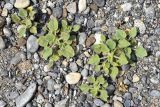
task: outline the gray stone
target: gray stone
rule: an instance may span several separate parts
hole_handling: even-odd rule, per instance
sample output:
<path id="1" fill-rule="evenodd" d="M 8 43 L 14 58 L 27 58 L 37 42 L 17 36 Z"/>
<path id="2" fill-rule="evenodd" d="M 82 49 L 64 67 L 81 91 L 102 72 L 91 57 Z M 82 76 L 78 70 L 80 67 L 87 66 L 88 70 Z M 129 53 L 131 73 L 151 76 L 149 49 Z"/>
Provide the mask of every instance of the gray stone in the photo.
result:
<path id="1" fill-rule="evenodd" d="M 160 27 L 158 28 L 155 29 L 155 34 L 160 35 Z"/>
<path id="2" fill-rule="evenodd" d="M 156 57 L 159 58 L 160 56 L 160 51 L 157 51 L 156 53 Z"/>
<path id="3" fill-rule="evenodd" d="M 30 0 L 16 0 L 14 4 L 15 7 L 18 8 L 25 8 L 29 6 L 30 4 Z"/>
<path id="4" fill-rule="evenodd" d="M 128 71 L 130 69 L 130 65 L 128 64 L 124 65 L 121 66 L 121 67 L 123 71 Z"/>
<path id="5" fill-rule="evenodd" d="M 40 104 L 42 104 L 44 101 L 44 97 L 40 94 L 38 94 L 36 102 Z"/>
<path id="6" fill-rule="evenodd" d="M 103 101 L 99 99 L 95 99 L 94 102 L 94 103 L 96 106 L 100 106 L 104 105 L 104 102 Z"/>
<path id="7" fill-rule="evenodd" d="M 67 7 L 67 11 L 73 14 L 75 14 L 77 10 L 77 7 L 76 2 L 74 2 L 70 3 Z"/>
<path id="8" fill-rule="evenodd" d="M 145 16 L 149 18 L 153 18 L 155 15 L 155 11 L 153 6 L 149 6 L 151 7 L 145 8 L 145 13 L 146 15 Z"/>
<path id="9" fill-rule="evenodd" d="M 121 7 L 123 10 L 124 11 L 130 11 L 132 6 L 132 4 L 130 3 L 125 3 L 121 5 Z"/>
<path id="10" fill-rule="evenodd" d="M 80 13 L 85 10 L 87 6 L 86 1 L 87 0 L 79 0 L 78 5 L 79 13 Z"/>
<path id="11" fill-rule="evenodd" d="M 49 79 L 47 82 L 47 88 L 49 91 L 53 91 L 54 90 L 54 86 L 55 82 L 53 79 Z"/>
<path id="12" fill-rule="evenodd" d="M 32 53 L 36 52 L 37 51 L 39 46 L 37 42 L 37 37 L 36 37 L 32 35 L 27 39 L 27 50 Z"/>
<path id="13" fill-rule="evenodd" d="M 21 60 L 22 62 L 22 58 L 24 54 L 23 52 L 20 52 L 16 53 L 14 57 L 11 59 L 10 64 L 11 65 L 17 65 Z"/>
<path id="14" fill-rule="evenodd" d="M 87 27 L 89 28 L 93 28 L 95 25 L 94 21 L 95 20 L 91 19 L 87 21 Z"/>
<path id="15" fill-rule="evenodd" d="M 55 102 L 55 107 L 68 107 L 69 106 L 68 103 L 68 99 L 65 99 L 60 101 L 56 103 Z"/>
<path id="16" fill-rule="evenodd" d="M 79 44 L 84 45 L 87 37 L 86 33 L 79 33 Z"/>
<path id="17" fill-rule="evenodd" d="M 5 104 L 7 103 L 2 100 L 0 100 L 0 107 L 6 107 L 7 104 Z"/>
<path id="18" fill-rule="evenodd" d="M 154 84 L 158 84 L 159 82 L 159 81 L 158 77 L 154 76 L 152 77 L 151 77 L 150 81 Z"/>
<path id="19" fill-rule="evenodd" d="M 10 37 L 12 34 L 11 30 L 5 27 L 4 26 L 3 31 L 4 35 L 8 37 Z"/>
<path id="20" fill-rule="evenodd" d="M 123 96 L 124 99 L 129 99 L 129 101 L 132 97 L 131 93 L 127 92 L 129 93 L 125 93 Z"/>
<path id="21" fill-rule="evenodd" d="M 2 37 L 0 35 L 0 50 L 5 48 L 5 43 Z"/>
<path id="22" fill-rule="evenodd" d="M 6 3 L 4 6 L 4 8 L 8 9 L 6 10 L 11 10 L 13 7 L 14 6 L 10 3 Z"/>
<path id="23" fill-rule="evenodd" d="M 47 104 L 46 102 L 45 107 L 53 107 L 52 104 L 48 103 Z"/>
<path id="24" fill-rule="evenodd" d="M 13 92 L 8 93 L 8 95 L 9 93 L 8 98 L 12 100 L 18 97 L 19 95 L 19 93 L 17 91 L 13 91 Z"/>
<path id="25" fill-rule="evenodd" d="M 36 91 L 37 86 L 36 83 L 33 83 L 29 85 L 27 89 L 26 89 L 24 93 L 23 93 L 18 97 L 17 97 L 15 101 L 16 101 L 16 107 L 22 107 L 26 105 L 31 99 L 34 95 Z"/>
<path id="26" fill-rule="evenodd" d="M 78 67 L 76 63 L 75 62 L 71 62 L 69 66 L 69 67 L 72 72 L 74 72 L 78 71 Z"/>
<path id="27" fill-rule="evenodd" d="M 1 15 L 0 17 L 0 28 L 4 26 L 5 22 L 5 20 Z"/>
<path id="28" fill-rule="evenodd" d="M 146 26 L 145 25 L 141 20 L 137 19 L 135 20 L 134 21 L 134 26 L 139 28 L 141 34 L 144 34 L 146 29 Z"/>
<path id="29" fill-rule="evenodd" d="M 131 100 L 125 100 L 124 103 L 124 107 L 131 107 Z"/>
<path id="30" fill-rule="evenodd" d="M 97 6 L 102 7 L 105 5 L 105 0 L 93 0 L 93 1 Z"/>
<path id="31" fill-rule="evenodd" d="M 156 90 L 152 90 L 150 93 L 150 96 L 153 97 L 160 97 L 160 91 Z"/>
<path id="32" fill-rule="evenodd" d="M 81 72 L 81 74 L 83 77 L 87 77 L 88 75 L 88 70 L 87 69 L 83 69 Z"/>
<path id="33" fill-rule="evenodd" d="M 62 8 L 60 7 L 54 7 L 56 8 L 52 8 L 53 17 L 54 16 L 58 18 L 60 18 L 62 15 Z"/>
<path id="34" fill-rule="evenodd" d="M 113 95 L 115 90 L 115 86 L 114 85 L 110 85 L 107 87 L 107 91 L 109 95 Z"/>

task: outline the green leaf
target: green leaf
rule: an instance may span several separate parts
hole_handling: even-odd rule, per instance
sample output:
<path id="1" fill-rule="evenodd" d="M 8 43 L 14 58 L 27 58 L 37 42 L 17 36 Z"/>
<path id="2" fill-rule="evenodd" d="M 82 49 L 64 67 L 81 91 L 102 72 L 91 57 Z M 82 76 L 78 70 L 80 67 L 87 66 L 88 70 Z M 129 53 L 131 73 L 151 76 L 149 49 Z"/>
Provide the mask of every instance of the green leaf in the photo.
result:
<path id="1" fill-rule="evenodd" d="M 63 51 L 62 55 L 63 54 L 64 57 L 69 58 L 74 56 L 75 54 L 74 50 L 73 49 L 70 45 L 66 45 L 63 49 L 62 53 Z"/>
<path id="2" fill-rule="evenodd" d="M 127 57 L 130 59 L 132 50 L 130 49 L 132 48 L 128 48 L 124 49 L 124 51 Z"/>
<path id="3" fill-rule="evenodd" d="M 31 20 L 27 18 L 27 19 L 22 20 L 21 23 L 25 24 L 27 28 L 29 28 L 33 25 L 32 24 Z"/>
<path id="4" fill-rule="evenodd" d="M 47 60 L 49 56 L 53 55 L 52 54 L 52 48 L 46 47 L 44 47 L 43 54 L 42 54 L 44 59 Z"/>
<path id="5" fill-rule="evenodd" d="M 54 17 L 52 18 L 51 18 L 48 24 L 47 25 L 47 26 L 51 32 L 59 30 L 58 29 L 58 20 Z"/>
<path id="6" fill-rule="evenodd" d="M 118 68 L 116 67 L 111 67 L 111 71 L 110 75 L 113 80 L 115 80 L 119 72 Z"/>
<path id="7" fill-rule="evenodd" d="M 93 45 L 92 48 L 94 51 L 95 52 L 98 54 L 101 53 L 101 48 L 100 44 L 95 44 L 97 45 Z"/>
<path id="8" fill-rule="evenodd" d="M 104 84 L 105 82 L 105 80 L 103 76 L 101 75 L 97 77 L 96 82 L 97 80 L 99 84 Z"/>
<path id="9" fill-rule="evenodd" d="M 121 39 L 125 39 L 127 35 L 126 35 L 125 31 L 121 30 L 122 29 L 117 29 L 115 35 L 115 36 L 117 40 Z"/>
<path id="10" fill-rule="evenodd" d="M 135 53 L 136 51 L 136 56 L 140 58 L 142 58 L 146 56 L 147 56 L 147 51 L 141 46 L 139 47 L 137 47 Z"/>
<path id="11" fill-rule="evenodd" d="M 120 48 L 125 48 L 131 45 L 130 42 L 129 42 L 125 39 L 121 39 L 120 41 L 119 39 L 118 46 Z"/>
<path id="12" fill-rule="evenodd" d="M 101 49 L 101 52 L 105 53 L 104 54 L 109 52 L 110 51 L 108 47 L 106 46 L 108 45 L 103 44 L 99 44 Z"/>
<path id="13" fill-rule="evenodd" d="M 37 34 L 37 27 L 36 26 L 32 26 L 30 29 L 30 32 L 34 34 Z"/>
<path id="14" fill-rule="evenodd" d="M 94 83 L 95 81 L 95 77 L 91 76 L 87 78 L 88 82 L 90 83 Z"/>
<path id="15" fill-rule="evenodd" d="M 106 42 L 107 46 L 112 50 L 115 49 L 116 45 L 116 44 L 112 39 L 108 39 Z"/>
<path id="16" fill-rule="evenodd" d="M 137 33 L 137 28 L 136 27 L 132 27 L 130 31 L 129 30 L 129 34 L 132 38 L 136 37 Z"/>
<path id="17" fill-rule="evenodd" d="M 50 33 L 48 33 L 45 37 L 47 42 L 51 45 L 53 45 L 54 42 L 56 37 L 54 37 L 56 36 Z"/>
<path id="18" fill-rule="evenodd" d="M 129 64 L 128 63 L 128 61 L 124 53 L 122 52 L 120 56 L 118 61 L 120 64 L 121 65 Z"/>
<path id="19" fill-rule="evenodd" d="M 81 84 L 80 87 L 79 87 L 81 91 L 85 93 L 89 92 L 90 87 L 86 84 Z"/>
<path id="20" fill-rule="evenodd" d="M 50 61 L 51 60 L 55 62 L 59 60 L 60 58 L 58 54 L 54 54 L 50 57 Z"/>
<path id="21" fill-rule="evenodd" d="M 109 74 L 110 63 L 106 62 L 103 62 L 102 67 L 103 67 L 103 71 L 107 74 Z"/>
<path id="22" fill-rule="evenodd" d="M 80 25 L 74 25 L 73 28 L 74 33 L 75 32 L 79 31 L 80 27 Z"/>
<path id="23" fill-rule="evenodd" d="M 105 90 L 100 90 L 100 94 L 99 98 L 104 101 L 108 101 L 108 96 L 109 98 L 107 91 Z"/>
<path id="24" fill-rule="evenodd" d="M 94 55 L 92 56 L 91 56 L 88 62 L 90 64 L 94 65 L 98 65 L 100 61 L 100 59 L 98 55 Z"/>
<path id="25" fill-rule="evenodd" d="M 61 22 L 62 24 L 62 28 L 65 30 L 67 28 L 68 24 L 66 20 L 62 20 Z"/>
<path id="26" fill-rule="evenodd" d="M 19 18 L 16 14 L 12 14 L 11 17 L 12 21 L 15 23 L 20 23 L 21 20 L 20 17 Z"/>
<path id="27" fill-rule="evenodd" d="M 99 91 L 95 88 L 91 89 L 90 90 L 91 94 L 95 97 L 97 96 L 98 92 Z"/>
<path id="28" fill-rule="evenodd" d="M 114 52 L 113 52 L 109 54 L 107 58 L 108 62 L 112 63 L 113 61 Z"/>
<path id="29" fill-rule="evenodd" d="M 28 17 L 26 16 L 28 15 L 26 10 L 21 8 L 20 10 L 19 8 L 19 12 L 18 15 L 22 18 Z"/>
<path id="30" fill-rule="evenodd" d="M 38 42 L 40 46 L 45 47 L 48 45 L 48 41 L 47 43 L 46 38 L 45 36 L 41 36 L 38 38 Z"/>
<path id="31" fill-rule="evenodd" d="M 19 37 L 25 37 L 26 35 L 26 28 L 27 30 L 26 26 L 22 25 L 21 25 L 19 29 L 17 31 L 19 35 Z"/>
<path id="32" fill-rule="evenodd" d="M 101 35 L 101 41 L 104 42 L 106 41 L 106 36 L 105 35 Z"/>
<path id="33" fill-rule="evenodd" d="M 66 32 L 61 32 L 61 36 L 63 40 L 67 41 L 70 37 L 70 34 Z"/>
<path id="34" fill-rule="evenodd" d="M 100 65 L 96 65 L 95 64 L 94 69 L 96 72 L 100 71 L 101 66 Z"/>

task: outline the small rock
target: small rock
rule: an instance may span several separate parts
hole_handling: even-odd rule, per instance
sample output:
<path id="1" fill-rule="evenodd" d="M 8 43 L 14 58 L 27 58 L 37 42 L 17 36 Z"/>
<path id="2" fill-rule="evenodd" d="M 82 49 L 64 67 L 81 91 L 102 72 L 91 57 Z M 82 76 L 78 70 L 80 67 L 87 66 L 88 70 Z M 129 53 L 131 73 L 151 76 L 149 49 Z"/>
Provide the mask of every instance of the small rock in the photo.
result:
<path id="1" fill-rule="evenodd" d="M 111 107 L 111 105 L 107 103 L 105 103 L 105 104 L 100 107 Z"/>
<path id="2" fill-rule="evenodd" d="M 131 100 L 125 100 L 124 103 L 124 107 L 131 107 Z"/>
<path id="3" fill-rule="evenodd" d="M 53 16 L 59 18 L 62 16 L 62 8 L 60 7 L 56 7 L 52 9 Z"/>
<path id="4" fill-rule="evenodd" d="M 134 21 L 134 26 L 139 28 L 141 34 L 144 34 L 146 29 L 145 25 L 141 20 L 137 19 L 135 20 Z"/>
<path id="5" fill-rule="evenodd" d="M 124 11 L 130 11 L 132 6 L 132 4 L 130 3 L 125 3 L 121 5 L 121 7 L 123 10 Z"/>
<path id="6" fill-rule="evenodd" d="M 25 70 L 26 71 L 31 69 L 32 67 L 31 61 L 29 60 L 25 60 L 27 61 L 24 61 L 18 64 L 18 67 L 20 70 L 21 71 Z"/>
<path id="7" fill-rule="evenodd" d="M 93 36 L 89 36 L 86 41 L 85 44 L 87 48 L 94 44 L 96 41 L 95 37 Z"/>
<path id="8" fill-rule="evenodd" d="M 5 8 L 3 8 L 1 15 L 2 16 L 6 17 L 7 15 L 8 17 L 8 10 Z"/>
<path id="9" fill-rule="evenodd" d="M 62 100 L 56 103 L 54 107 L 68 107 L 69 106 L 68 103 L 68 99 L 63 99 L 65 100 Z"/>
<path id="10" fill-rule="evenodd" d="M 27 50 L 32 53 L 36 52 L 37 51 L 39 46 L 37 42 L 37 38 L 35 36 L 31 35 L 27 40 Z"/>
<path id="11" fill-rule="evenodd" d="M 160 27 L 158 28 L 155 29 L 155 34 L 160 35 Z"/>
<path id="12" fill-rule="evenodd" d="M 8 37 L 10 37 L 12 34 L 11 30 L 5 27 L 4 26 L 3 31 L 4 35 Z"/>
<path id="13" fill-rule="evenodd" d="M 115 90 L 115 86 L 114 85 L 110 85 L 107 87 L 107 91 L 109 95 L 113 95 Z"/>
<path id="14" fill-rule="evenodd" d="M 93 1 L 97 6 L 102 7 L 105 5 L 105 0 L 93 0 Z"/>
<path id="15" fill-rule="evenodd" d="M 91 19 L 87 21 L 87 27 L 89 28 L 93 28 L 95 24 L 93 19 Z"/>
<path id="16" fill-rule="evenodd" d="M 152 90 L 150 93 L 150 96 L 155 97 L 160 97 L 160 91 L 156 90 Z"/>
<path id="17" fill-rule="evenodd" d="M 98 9 L 97 5 L 93 4 L 91 4 L 90 7 L 96 14 L 98 10 Z"/>
<path id="18" fill-rule="evenodd" d="M 2 28 L 3 27 L 5 23 L 5 19 L 4 18 L 0 16 L 0 28 Z"/>
<path id="19" fill-rule="evenodd" d="M 129 93 L 125 93 L 123 96 L 124 99 L 129 99 L 130 101 L 132 97 L 131 93 L 127 92 Z"/>
<path id="20" fill-rule="evenodd" d="M 80 73 L 76 73 L 72 72 L 68 74 L 65 76 L 65 78 L 67 82 L 67 83 L 71 84 L 75 84 L 78 83 L 81 77 L 81 74 Z"/>
<path id="21" fill-rule="evenodd" d="M 78 71 L 78 67 L 76 63 L 75 62 L 71 62 L 69 66 L 69 67 L 72 72 L 74 72 Z"/>
<path id="22" fill-rule="evenodd" d="M 154 84 L 158 84 L 159 82 L 159 81 L 158 77 L 154 76 L 149 80 Z"/>
<path id="23" fill-rule="evenodd" d="M 42 104 L 44 102 L 44 98 L 40 93 L 39 95 L 38 93 L 37 100 L 36 99 L 37 103 Z"/>
<path id="24" fill-rule="evenodd" d="M 11 10 L 13 7 L 14 6 L 10 3 L 6 3 L 4 6 L 4 8 L 8 9 L 6 10 Z"/>
<path id="25" fill-rule="evenodd" d="M 24 53 L 23 52 L 19 52 L 17 53 L 16 53 L 14 57 L 11 59 L 10 64 L 11 65 L 17 65 L 21 60 L 22 62 L 22 59 L 24 55 Z"/>
<path id="26" fill-rule="evenodd" d="M 88 70 L 87 69 L 83 69 L 81 72 L 81 74 L 83 77 L 87 77 L 88 75 Z"/>
<path id="27" fill-rule="evenodd" d="M 132 80 L 132 82 L 138 82 L 140 79 L 138 75 L 134 74 Z"/>
<path id="28" fill-rule="evenodd" d="M 100 33 L 96 33 L 94 36 L 96 41 L 94 44 L 100 44 L 101 40 L 101 34 Z"/>
<path id="29" fill-rule="evenodd" d="M 120 102 L 116 100 L 115 102 L 114 100 L 113 107 L 123 107 L 123 104 Z"/>
<path id="30" fill-rule="evenodd" d="M 130 65 L 128 64 L 124 65 L 121 66 L 121 67 L 123 71 L 128 71 L 130 69 Z"/>
<path id="31" fill-rule="evenodd" d="M 94 103 L 96 106 L 100 106 L 104 105 L 104 102 L 103 101 L 99 99 L 95 99 L 94 102 Z"/>
<path id="32" fill-rule="evenodd" d="M 5 43 L 2 37 L 0 35 L 0 50 L 5 48 Z"/>
<path id="33" fill-rule="evenodd" d="M 46 102 L 45 107 L 53 107 L 52 104 L 48 103 L 47 104 Z"/>
<path id="34" fill-rule="evenodd" d="M 80 13 L 85 10 L 87 6 L 86 5 L 86 0 L 79 0 L 78 6 L 79 10 L 79 14 Z"/>
<path id="35" fill-rule="evenodd" d="M 70 3 L 67 7 L 67 11 L 73 14 L 75 14 L 77 10 L 77 7 L 76 2 L 74 2 Z"/>
<path id="36" fill-rule="evenodd" d="M 153 7 L 154 6 L 149 6 L 151 7 L 145 8 L 145 13 L 146 15 L 145 16 L 149 18 L 153 18 L 155 15 L 155 11 Z"/>
<path id="37" fill-rule="evenodd" d="M 86 33 L 79 33 L 79 44 L 84 45 L 85 44 L 86 36 L 87 36 Z"/>
<path id="38" fill-rule="evenodd" d="M 23 93 L 18 97 L 17 97 L 15 101 L 16 101 L 16 107 L 22 107 L 26 105 L 31 99 L 34 95 L 34 94 L 36 91 L 37 86 L 36 83 L 33 83 L 29 85 L 27 89 L 26 89 L 24 93 Z"/>
<path id="39" fill-rule="evenodd" d="M 55 81 L 53 79 L 49 79 L 47 82 L 47 88 L 49 91 L 53 91 L 54 89 Z"/>
<path id="40" fill-rule="evenodd" d="M 44 67 L 44 71 L 47 72 L 51 71 L 51 67 L 49 65 L 45 65 Z"/>
<path id="41" fill-rule="evenodd" d="M 22 38 L 18 38 L 17 41 L 17 46 L 20 47 L 25 45 L 26 43 L 26 39 Z"/>
<path id="42" fill-rule="evenodd" d="M 160 51 L 157 51 L 156 53 L 156 57 L 159 58 L 160 56 Z"/>
<path id="43" fill-rule="evenodd" d="M 30 4 L 30 0 L 16 0 L 14 4 L 15 7 L 18 8 L 25 8 L 29 6 Z"/>
<path id="44" fill-rule="evenodd" d="M 0 107 L 6 107 L 7 104 L 5 104 L 7 103 L 2 100 L 0 100 Z"/>

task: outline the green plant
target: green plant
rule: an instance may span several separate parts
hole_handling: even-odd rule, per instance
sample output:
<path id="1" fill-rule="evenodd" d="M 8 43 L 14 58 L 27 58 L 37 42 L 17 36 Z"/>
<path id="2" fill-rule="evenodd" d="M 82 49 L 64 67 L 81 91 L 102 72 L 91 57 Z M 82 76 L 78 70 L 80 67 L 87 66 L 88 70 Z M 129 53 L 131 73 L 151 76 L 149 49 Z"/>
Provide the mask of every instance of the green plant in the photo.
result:
<path id="1" fill-rule="evenodd" d="M 92 76 L 90 77 L 88 77 L 88 82 L 90 83 L 81 84 L 80 88 L 82 92 L 87 93 L 91 93 L 93 97 L 99 98 L 103 100 L 103 101 L 107 101 L 108 99 L 108 94 L 106 90 L 106 89 L 108 85 L 107 80 L 106 82 L 104 78 L 102 75 L 96 78 Z"/>
<path id="2" fill-rule="evenodd" d="M 130 64 L 133 62 L 134 62 L 132 57 L 135 56 L 138 58 L 142 58 L 148 55 L 145 49 L 141 46 L 137 46 L 137 42 L 135 38 L 137 34 L 137 30 L 136 27 L 134 27 L 127 31 L 124 31 L 120 29 L 117 29 L 115 35 L 108 39 L 106 39 L 106 36 L 102 35 L 101 36 L 101 40 L 100 44 L 94 44 L 92 47 L 94 53 L 90 58 L 88 62 L 88 63 L 92 65 L 95 71 L 100 71 L 100 70 L 105 72 L 105 74 L 109 75 L 114 81 L 118 75 L 122 65 Z"/>
<path id="3" fill-rule="evenodd" d="M 18 14 L 12 14 L 11 17 L 12 21 L 15 23 L 20 25 L 17 30 L 19 37 L 25 37 L 27 32 L 29 31 L 29 32 L 33 34 L 37 34 L 37 24 L 38 23 L 34 22 L 34 19 L 36 12 L 33 8 L 34 7 L 29 7 L 26 9 L 19 9 Z"/>
<path id="4" fill-rule="evenodd" d="M 77 25 L 72 26 L 68 25 L 67 21 L 66 20 L 62 20 L 61 22 L 61 26 L 59 26 L 58 20 L 54 17 L 52 17 L 49 21 L 44 28 L 44 29 L 46 32 L 47 33 L 43 36 L 40 36 L 38 40 L 39 45 L 43 47 L 42 56 L 46 61 L 49 57 L 49 63 L 51 64 L 56 61 L 59 60 L 60 57 L 63 56 L 67 58 L 73 57 L 75 54 L 73 47 L 73 42 L 75 37 L 74 34 L 79 31 L 80 27 L 81 26 Z"/>

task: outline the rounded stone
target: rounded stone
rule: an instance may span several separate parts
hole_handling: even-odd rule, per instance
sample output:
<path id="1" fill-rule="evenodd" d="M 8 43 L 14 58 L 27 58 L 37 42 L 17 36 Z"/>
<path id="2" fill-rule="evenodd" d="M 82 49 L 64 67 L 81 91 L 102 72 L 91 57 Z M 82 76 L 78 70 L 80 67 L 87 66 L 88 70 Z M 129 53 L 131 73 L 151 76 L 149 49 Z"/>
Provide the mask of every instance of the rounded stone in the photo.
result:
<path id="1" fill-rule="evenodd" d="M 80 73 L 76 73 L 72 72 L 68 74 L 65 76 L 65 78 L 67 82 L 67 83 L 71 84 L 75 84 L 78 83 L 81 77 L 81 74 Z"/>
<path id="2" fill-rule="evenodd" d="M 14 4 L 15 7 L 18 8 L 25 8 L 29 6 L 30 4 L 30 0 L 16 0 Z"/>
<path id="3" fill-rule="evenodd" d="M 37 42 L 37 38 L 34 36 L 32 35 L 28 38 L 27 43 L 27 50 L 32 53 L 36 52 L 39 46 Z"/>
<path id="4" fill-rule="evenodd" d="M 4 18 L 0 16 L 0 28 L 4 26 L 5 22 L 5 19 Z"/>

